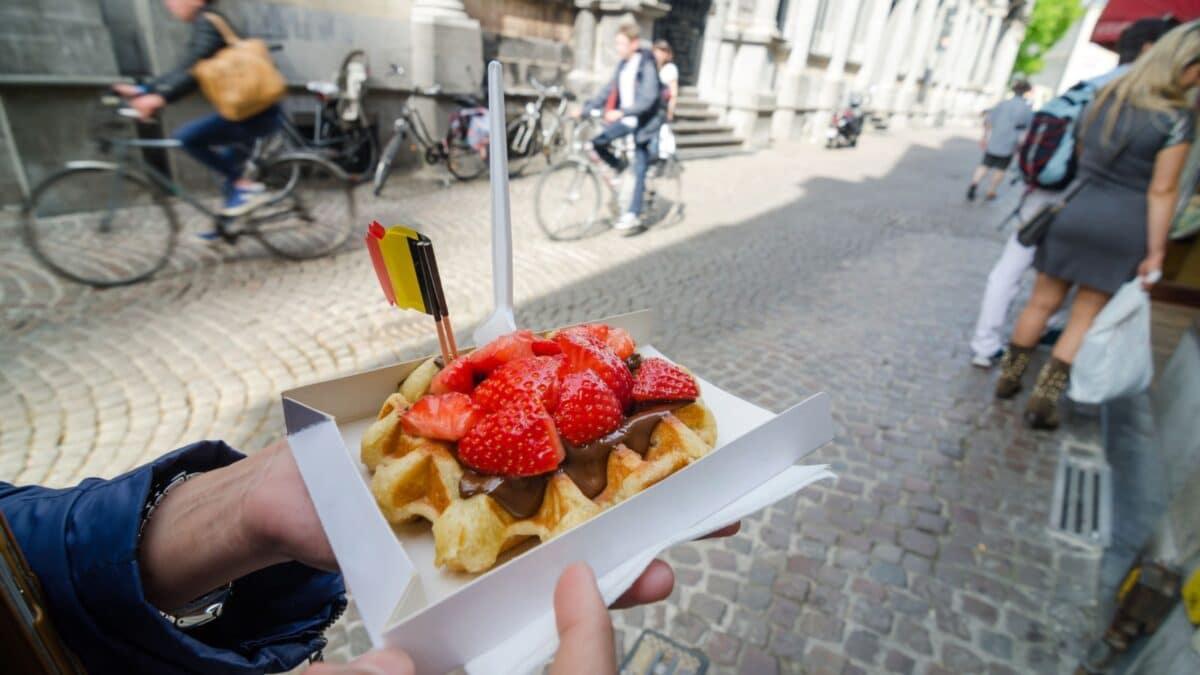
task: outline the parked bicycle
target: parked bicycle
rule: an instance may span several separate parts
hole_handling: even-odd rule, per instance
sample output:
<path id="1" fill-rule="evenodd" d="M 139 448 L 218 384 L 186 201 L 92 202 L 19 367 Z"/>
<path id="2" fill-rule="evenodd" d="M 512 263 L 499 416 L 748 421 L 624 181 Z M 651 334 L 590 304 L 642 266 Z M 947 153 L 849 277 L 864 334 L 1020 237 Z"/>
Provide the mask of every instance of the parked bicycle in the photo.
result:
<path id="1" fill-rule="evenodd" d="M 287 259 L 307 259 L 327 254 L 344 243 L 357 220 L 352 186 L 345 172 L 329 160 L 310 152 L 290 152 L 251 162 L 250 170 L 265 184 L 269 199 L 242 216 L 225 217 L 140 156 L 145 149 L 179 149 L 180 143 L 173 139 L 138 139 L 129 127 L 138 113 L 124 106 L 118 96 L 103 96 L 101 117 L 92 134 L 101 152 L 112 159 L 72 161 L 40 182 L 33 190 L 23 212 L 23 235 L 33 254 L 55 272 L 67 278 L 98 287 L 123 286 L 149 277 L 167 265 L 177 244 L 181 227 L 170 197 L 177 197 L 212 219 L 214 229 L 222 239 L 234 245 L 243 235 L 259 240 L 265 248 Z"/>
<path id="2" fill-rule="evenodd" d="M 539 225 L 551 240 L 573 240 L 596 234 L 611 226 L 614 218 L 625 210 L 632 197 L 633 183 L 632 168 L 626 170 L 616 179 L 610 179 L 607 166 L 593 153 L 590 140 L 598 131 L 602 111 L 592 111 L 588 117 L 581 119 L 573 132 L 569 155 L 542 174 L 535 191 L 535 210 Z M 675 155 L 662 159 L 655 159 L 647 172 L 641 218 L 644 227 L 662 226 L 682 221 L 685 206 L 681 200 L 683 167 Z M 627 164 L 632 167 L 633 155 L 633 141 L 632 136 L 619 140 L 619 149 Z M 603 217 L 606 205 L 609 212 L 608 217 Z"/>
<path id="3" fill-rule="evenodd" d="M 280 131 L 261 148 L 261 155 L 268 156 L 283 152 L 306 151 L 318 153 L 334 162 L 355 180 L 362 180 L 373 172 L 379 156 L 379 146 L 376 130 L 365 110 L 365 104 L 369 72 L 366 54 L 361 50 L 354 50 L 346 55 L 337 73 L 336 82 L 309 81 L 305 88 L 314 95 L 315 103 L 312 113 L 312 133 L 304 133 L 292 115 L 283 115 Z"/>
<path id="4" fill-rule="evenodd" d="M 410 136 L 417 143 L 408 145 L 413 152 L 419 145 L 423 152 L 424 161 L 431 166 L 444 162 L 452 175 L 461 180 L 468 180 L 478 177 L 487 169 L 487 159 L 467 139 L 466 129 L 453 125 L 445 137 L 439 140 L 433 137 L 419 111 L 410 106 L 407 100 L 401 105 L 400 116 L 393 122 L 393 134 L 385 146 L 375 170 L 374 179 L 374 194 L 379 195 L 393 167 L 401 148 L 405 146 Z M 436 84 L 430 87 L 413 89 L 415 94 L 434 98 L 444 95 L 441 85 Z M 464 95 L 457 95 L 456 99 L 463 108 L 477 106 L 477 101 Z M 403 68 L 393 65 L 394 74 L 399 75 L 403 73 Z"/>
<path id="5" fill-rule="evenodd" d="M 520 175 L 535 157 L 543 157 L 549 167 L 564 158 L 570 147 L 570 132 L 565 115 L 569 102 L 575 100 L 575 96 L 560 86 L 546 86 L 531 76 L 530 83 L 538 94 L 536 100 L 527 102 L 521 115 L 511 122 L 507 127 L 509 173 L 513 176 Z M 546 99 L 558 99 L 558 103 L 554 110 L 546 110 Z"/>

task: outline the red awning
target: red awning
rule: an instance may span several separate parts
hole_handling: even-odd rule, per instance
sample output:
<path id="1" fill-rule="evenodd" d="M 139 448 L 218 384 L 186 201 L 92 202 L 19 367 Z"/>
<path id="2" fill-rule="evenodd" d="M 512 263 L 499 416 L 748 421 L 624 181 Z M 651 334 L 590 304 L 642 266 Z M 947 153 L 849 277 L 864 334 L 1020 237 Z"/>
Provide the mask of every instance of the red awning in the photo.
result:
<path id="1" fill-rule="evenodd" d="M 1140 19 L 1170 15 L 1181 21 L 1189 21 L 1200 17 L 1200 0 L 1109 0 L 1098 21 L 1091 37 L 1092 41 L 1108 48 L 1113 48 L 1120 33 L 1130 24 Z"/>

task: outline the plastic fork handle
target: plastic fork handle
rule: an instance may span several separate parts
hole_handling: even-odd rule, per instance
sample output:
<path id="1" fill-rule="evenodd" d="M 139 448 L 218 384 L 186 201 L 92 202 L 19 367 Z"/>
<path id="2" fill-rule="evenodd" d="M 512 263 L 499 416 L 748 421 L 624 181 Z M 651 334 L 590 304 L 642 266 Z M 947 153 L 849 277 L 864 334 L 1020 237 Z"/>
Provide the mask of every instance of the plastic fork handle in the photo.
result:
<path id="1" fill-rule="evenodd" d="M 507 167 L 507 139 L 502 65 L 494 59 L 488 65 L 488 98 L 490 125 L 489 153 L 492 212 L 492 251 L 494 294 L 494 308 L 507 308 L 510 312 L 513 304 L 512 243 L 509 185 Z"/>

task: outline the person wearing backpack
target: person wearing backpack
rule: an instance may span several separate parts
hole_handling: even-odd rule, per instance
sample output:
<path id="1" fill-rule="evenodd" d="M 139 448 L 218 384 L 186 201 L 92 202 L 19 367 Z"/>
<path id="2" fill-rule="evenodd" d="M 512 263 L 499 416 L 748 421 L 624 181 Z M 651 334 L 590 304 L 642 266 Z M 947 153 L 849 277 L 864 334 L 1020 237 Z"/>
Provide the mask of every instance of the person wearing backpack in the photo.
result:
<path id="1" fill-rule="evenodd" d="M 1059 425 L 1058 401 L 1069 382 L 1073 361 L 1095 319 L 1117 290 L 1136 277 L 1148 289 L 1161 274 L 1168 232 L 1177 205 L 1180 175 L 1195 134 L 1195 120 L 1188 91 L 1200 84 L 1200 20 L 1172 29 L 1134 63 L 1128 71 L 1101 89 L 1081 117 L 1077 134 L 1080 174 L 1072 197 L 1058 213 L 1039 242 L 1033 263 L 1038 275 L 1031 296 L 1016 323 L 995 389 L 996 399 L 1010 399 L 1021 390 L 1023 376 L 1049 315 L 1059 308 L 1071 288 L 1076 290 L 1069 321 L 1053 347 L 1050 360 L 1043 366 L 1026 407 L 1025 418 L 1034 429 L 1054 429 Z"/>
<path id="2" fill-rule="evenodd" d="M 244 214 L 268 199 L 264 186 L 243 176 L 246 157 L 232 147 L 238 144 L 252 144 L 255 139 L 269 135 L 279 128 L 281 111 L 278 104 L 272 104 L 264 110 L 245 119 L 231 120 L 214 113 L 192 120 L 175 131 L 173 135 L 193 158 L 220 176 L 223 180 L 225 201 L 221 214 L 232 217 Z M 212 7 L 216 0 L 162 0 L 168 12 L 178 20 L 190 23 L 191 29 L 182 60 L 173 69 L 141 86 L 122 83 L 112 86 L 116 92 L 129 100 L 129 106 L 146 118 L 153 116 L 158 110 L 196 90 L 199 86 L 193 70 L 197 63 L 209 58 L 227 46 L 227 42 L 218 25 L 228 28 L 228 20 Z M 215 231 L 199 235 L 205 239 L 214 240 L 219 236 Z"/>
<path id="3" fill-rule="evenodd" d="M 1166 32 L 1179 25 L 1176 19 L 1146 18 L 1133 23 L 1120 34 L 1117 43 L 1120 64 L 1113 70 L 1091 79 L 1082 81 L 1048 103 L 1033 116 L 1029 131 L 1017 154 L 1023 176 L 1030 189 L 1017 211 L 1021 223 L 1038 212 L 1047 201 L 1055 198 L 1074 178 L 1076 160 L 1074 126 L 1084 108 L 1102 87 L 1126 72 L 1139 55 L 1148 49 Z M 1004 353 L 1003 328 L 1009 308 L 1018 293 L 1022 276 L 1033 264 L 1036 247 L 1021 245 L 1015 231 L 1007 241 L 1000 257 L 990 271 L 970 345 L 973 365 L 982 368 L 991 368 Z M 1049 318 L 1047 338 L 1056 335 L 1066 323 L 1065 312 L 1060 312 Z"/>
<path id="4" fill-rule="evenodd" d="M 1013 96 L 995 106 L 988 112 L 985 122 L 985 134 L 981 144 L 984 148 L 985 152 L 982 162 L 975 172 L 967 193 L 967 200 L 972 201 L 976 198 L 977 185 L 991 172 L 992 176 L 986 197 L 988 201 L 996 198 L 996 190 L 1011 162 L 1015 150 L 1030 122 L 1032 111 L 1025 98 L 1032 86 L 1025 80 L 1017 80 L 1012 87 Z"/>

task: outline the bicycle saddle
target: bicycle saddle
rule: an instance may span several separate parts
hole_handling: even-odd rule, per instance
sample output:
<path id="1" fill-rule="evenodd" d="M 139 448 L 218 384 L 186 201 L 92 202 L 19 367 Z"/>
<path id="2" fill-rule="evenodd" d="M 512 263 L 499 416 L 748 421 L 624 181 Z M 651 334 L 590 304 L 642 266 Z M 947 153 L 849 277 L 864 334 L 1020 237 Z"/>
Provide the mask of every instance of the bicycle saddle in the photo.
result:
<path id="1" fill-rule="evenodd" d="M 338 86 L 334 83 L 319 81 L 308 81 L 305 88 L 309 91 L 325 97 L 332 97 L 338 94 L 339 90 Z"/>

